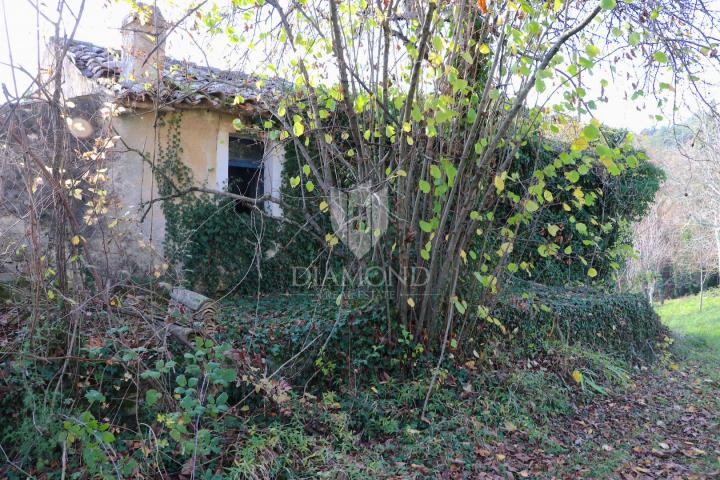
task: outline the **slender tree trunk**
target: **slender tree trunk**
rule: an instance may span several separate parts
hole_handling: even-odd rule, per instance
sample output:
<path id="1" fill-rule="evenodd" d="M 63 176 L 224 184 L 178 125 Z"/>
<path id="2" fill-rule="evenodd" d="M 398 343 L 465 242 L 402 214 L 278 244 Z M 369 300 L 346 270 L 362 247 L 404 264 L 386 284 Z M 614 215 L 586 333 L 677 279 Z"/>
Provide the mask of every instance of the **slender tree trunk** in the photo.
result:
<path id="1" fill-rule="evenodd" d="M 718 265 L 717 264 L 718 269 L 718 285 L 720 288 L 720 228 L 716 228 L 714 234 L 715 232 L 716 248 L 717 259 Z"/>
<path id="2" fill-rule="evenodd" d="M 703 309 L 704 289 L 704 281 L 703 272 L 703 268 L 701 265 L 700 270 L 700 311 L 701 313 Z"/>

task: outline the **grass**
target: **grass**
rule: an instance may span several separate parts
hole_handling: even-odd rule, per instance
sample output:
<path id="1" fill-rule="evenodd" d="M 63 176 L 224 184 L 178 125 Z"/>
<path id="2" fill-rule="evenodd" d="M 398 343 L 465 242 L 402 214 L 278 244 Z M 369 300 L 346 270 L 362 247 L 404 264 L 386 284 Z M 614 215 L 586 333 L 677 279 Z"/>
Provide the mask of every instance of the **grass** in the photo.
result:
<path id="1" fill-rule="evenodd" d="M 667 301 L 662 305 L 656 305 L 656 309 L 662 320 L 675 334 L 677 341 L 675 350 L 684 359 L 696 365 L 710 377 L 720 382 L 720 289 L 715 289 L 705 293 L 703 300 L 703 308 L 700 312 L 700 299 L 699 295 L 684 297 Z"/>
<path id="2" fill-rule="evenodd" d="M 699 295 L 685 297 L 667 301 L 656 310 L 666 325 L 679 335 L 705 344 L 720 353 L 720 290 L 713 290 L 704 296 L 702 312 L 700 309 L 700 299 Z"/>

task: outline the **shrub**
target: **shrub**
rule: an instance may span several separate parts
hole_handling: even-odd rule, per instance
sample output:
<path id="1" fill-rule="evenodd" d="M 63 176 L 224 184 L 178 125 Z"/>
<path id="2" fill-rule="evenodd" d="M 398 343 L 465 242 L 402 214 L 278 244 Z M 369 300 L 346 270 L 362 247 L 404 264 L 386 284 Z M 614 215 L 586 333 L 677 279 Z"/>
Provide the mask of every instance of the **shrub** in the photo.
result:
<path id="1" fill-rule="evenodd" d="M 596 289 L 580 287 L 572 288 L 544 286 L 527 282 L 516 281 L 512 288 L 502 295 L 494 316 L 502 321 L 517 345 L 535 352 L 541 350 L 547 340 L 558 340 L 567 345 L 578 344 L 601 351 L 618 354 L 630 360 L 650 360 L 656 358 L 656 345 L 668 333 L 644 295 L 601 291 Z"/>

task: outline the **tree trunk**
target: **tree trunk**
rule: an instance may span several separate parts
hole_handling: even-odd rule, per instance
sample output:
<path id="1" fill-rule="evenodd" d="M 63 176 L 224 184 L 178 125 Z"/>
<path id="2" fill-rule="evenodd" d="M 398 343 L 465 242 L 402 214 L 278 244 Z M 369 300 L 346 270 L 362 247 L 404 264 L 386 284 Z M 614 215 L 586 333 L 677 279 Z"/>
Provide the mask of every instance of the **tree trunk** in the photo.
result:
<path id="1" fill-rule="evenodd" d="M 703 308 L 704 285 L 703 271 L 703 267 L 701 265 L 700 270 L 700 312 L 702 312 Z"/>
<path id="2" fill-rule="evenodd" d="M 716 249 L 718 266 L 718 285 L 720 288 L 720 228 L 716 228 L 715 231 Z"/>

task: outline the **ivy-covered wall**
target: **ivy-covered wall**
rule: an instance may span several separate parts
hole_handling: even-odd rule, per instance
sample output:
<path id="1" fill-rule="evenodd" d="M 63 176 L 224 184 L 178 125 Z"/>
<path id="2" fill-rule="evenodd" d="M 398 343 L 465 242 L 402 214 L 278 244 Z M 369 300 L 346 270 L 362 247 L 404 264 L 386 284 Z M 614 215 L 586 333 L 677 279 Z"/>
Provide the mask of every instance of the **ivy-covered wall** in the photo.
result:
<path id="1" fill-rule="evenodd" d="M 286 221 L 274 218 L 257 211 L 247 213 L 235 211 L 236 200 L 204 193 L 185 195 L 163 202 L 162 208 L 166 219 L 164 247 L 166 256 L 182 270 L 184 280 L 188 286 L 213 296 L 229 293 L 283 292 L 291 289 L 294 276 L 303 281 L 302 268 L 324 264 L 326 257 L 323 252 L 324 246 L 297 226 L 304 224 L 304 216 L 295 208 L 301 200 L 294 198 L 287 179 L 298 174 L 300 167 L 293 150 L 287 149 L 285 160 L 281 193 L 287 204 L 283 214 Z M 160 147 L 156 175 L 160 195 L 171 196 L 198 183 L 192 171 L 183 161 L 183 140 L 181 136 L 182 115 L 173 115 L 162 118 L 163 126 L 167 128 L 167 142 Z M 301 201 L 320 204 L 310 196 Z"/>

